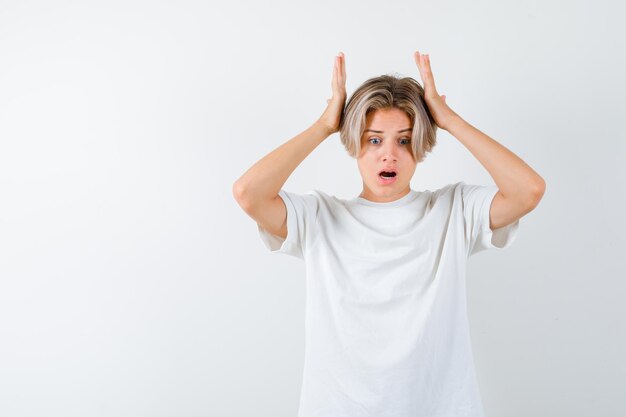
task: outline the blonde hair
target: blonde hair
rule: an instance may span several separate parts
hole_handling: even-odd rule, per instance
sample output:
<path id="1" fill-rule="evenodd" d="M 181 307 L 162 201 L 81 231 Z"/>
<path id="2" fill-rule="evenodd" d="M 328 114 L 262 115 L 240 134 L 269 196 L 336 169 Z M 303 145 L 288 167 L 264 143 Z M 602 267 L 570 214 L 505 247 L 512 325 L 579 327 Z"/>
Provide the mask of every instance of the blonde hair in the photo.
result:
<path id="1" fill-rule="evenodd" d="M 381 75 L 367 80 L 354 92 L 347 102 L 339 128 L 340 138 L 348 154 L 353 158 L 357 158 L 361 149 L 361 139 L 366 126 L 366 118 L 369 113 L 376 110 L 395 108 L 405 111 L 410 119 L 412 127 L 411 150 L 416 163 L 420 163 L 436 144 L 436 136 L 437 126 L 424 100 L 424 89 L 416 80 L 410 77 L 399 78 L 393 75 Z"/>

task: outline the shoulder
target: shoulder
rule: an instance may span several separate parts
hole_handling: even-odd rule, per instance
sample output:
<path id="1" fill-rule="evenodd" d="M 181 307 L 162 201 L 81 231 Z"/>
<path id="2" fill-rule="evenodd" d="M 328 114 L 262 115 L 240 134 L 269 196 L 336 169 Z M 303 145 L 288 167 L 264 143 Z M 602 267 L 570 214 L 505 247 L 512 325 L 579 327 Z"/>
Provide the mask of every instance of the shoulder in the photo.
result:
<path id="1" fill-rule="evenodd" d="M 323 210 L 324 208 L 335 204 L 336 198 L 320 190 L 314 189 L 304 192 L 298 192 L 288 191 L 284 189 L 280 189 L 279 195 L 285 202 L 291 204 L 295 211 L 300 212 L 306 212 L 314 215 L 318 215 L 320 210 Z"/>
<path id="2" fill-rule="evenodd" d="M 493 186 L 473 184 L 469 184 L 463 181 L 459 181 L 459 182 L 448 184 L 433 192 L 433 194 L 440 195 L 444 195 L 449 194 L 454 196 L 454 198 L 467 198 L 468 195 L 476 194 L 481 192 L 490 191 L 495 187 Z"/>
<path id="3" fill-rule="evenodd" d="M 336 205 L 341 205 L 347 202 L 345 200 L 340 198 L 334 195 L 329 194 L 321 190 L 314 189 L 307 192 L 306 195 L 310 196 L 310 198 L 314 199 L 321 205 L 331 206 Z"/>
<path id="4" fill-rule="evenodd" d="M 457 195 L 461 193 L 463 188 L 466 184 L 463 182 L 458 182 L 454 183 L 450 183 L 443 186 L 439 188 L 432 190 L 426 190 L 426 192 L 430 194 L 431 200 L 436 200 L 442 198 L 448 198 L 452 199 Z"/>
<path id="5" fill-rule="evenodd" d="M 465 207 L 466 205 L 470 205 L 476 200 L 482 200 L 489 197 L 493 193 L 494 187 L 481 185 L 468 184 L 463 181 L 447 184 L 430 192 L 429 200 L 431 205 L 444 206 L 457 206 Z"/>

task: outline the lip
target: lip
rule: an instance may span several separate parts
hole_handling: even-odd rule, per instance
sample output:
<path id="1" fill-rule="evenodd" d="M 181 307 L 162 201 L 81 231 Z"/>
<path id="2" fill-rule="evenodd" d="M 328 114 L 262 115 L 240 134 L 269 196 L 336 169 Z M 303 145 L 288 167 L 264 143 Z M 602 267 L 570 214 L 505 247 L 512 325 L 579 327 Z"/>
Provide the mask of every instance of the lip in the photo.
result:
<path id="1" fill-rule="evenodd" d="M 378 178 L 379 184 L 383 185 L 387 185 L 392 184 L 397 181 L 398 175 L 396 171 L 392 171 L 395 172 L 396 172 L 396 176 L 393 177 L 389 179 L 386 179 L 379 175 L 378 174 Z"/>

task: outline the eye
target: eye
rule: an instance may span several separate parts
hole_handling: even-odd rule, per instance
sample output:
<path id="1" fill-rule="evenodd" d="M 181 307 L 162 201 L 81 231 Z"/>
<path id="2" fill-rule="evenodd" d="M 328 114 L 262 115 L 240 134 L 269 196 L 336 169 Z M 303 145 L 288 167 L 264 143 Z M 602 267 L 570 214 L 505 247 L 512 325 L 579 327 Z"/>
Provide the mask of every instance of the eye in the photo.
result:
<path id="1" fill-rule="evenodd" d="M 411 141 L 410 138 L 404 138 L 400 140 L 401 144 L 402 145 L 406 145 L 410 144 Z M 376 140 L 380 141 L 380 139 L 375 137 L 373 137 L 368 140 L 371 144 L 372 142 L 370 141 Z M 402 141 L 405 141 L 403 144 Z M 376 144 L 378 143 L 373 143 Z"/>

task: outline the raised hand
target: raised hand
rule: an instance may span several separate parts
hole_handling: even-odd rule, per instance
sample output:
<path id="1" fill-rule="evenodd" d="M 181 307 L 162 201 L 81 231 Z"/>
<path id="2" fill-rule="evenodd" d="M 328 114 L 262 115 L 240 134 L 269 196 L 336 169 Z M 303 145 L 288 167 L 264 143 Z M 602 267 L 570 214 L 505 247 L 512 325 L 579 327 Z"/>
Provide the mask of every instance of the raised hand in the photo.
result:
<path id="1" fill-rule="evenodd" d="M 447 131 L 450 123 L 455 117 L 459 117 L 445 102 L 446 95 L 440 96 L 436 89 L 434 79 L 430 65 L 430 59 L 428 54 L 422 55 L 419 51 L 415 51 L 414 58 L 419 70 L 420 76 L 424 85 L 426 104 L 438 127 Z"/>
<path id="2" fill-rule="evenodd" d="M 345 62 L 345 58 L 343 52 L 340 52 L 335 58 L 331 85 L 332 87 L 332 97 L 327 100 L 327 107 L 318 121 L 320 123 L 328 130 L 329 134 L 335 133 L 339 130 L 339 126 L 345 103 L 347 97 L 345 83 L 346 79 Z"/>

